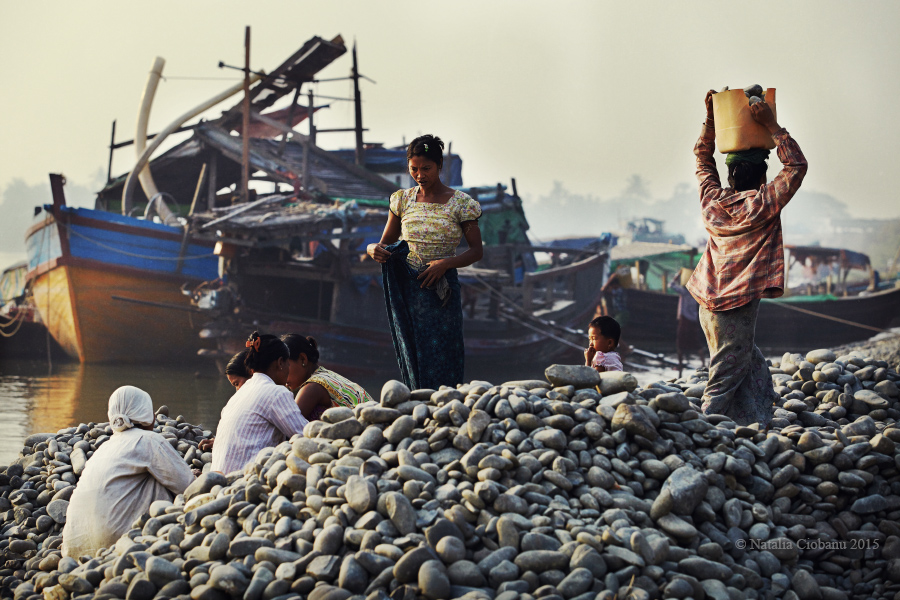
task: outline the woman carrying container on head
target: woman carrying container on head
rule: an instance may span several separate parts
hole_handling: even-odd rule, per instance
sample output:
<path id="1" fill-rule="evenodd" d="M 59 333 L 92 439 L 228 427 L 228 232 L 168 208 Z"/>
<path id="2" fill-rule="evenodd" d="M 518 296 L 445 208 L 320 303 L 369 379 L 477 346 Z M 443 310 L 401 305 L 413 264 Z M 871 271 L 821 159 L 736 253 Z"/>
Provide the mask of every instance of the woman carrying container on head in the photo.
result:
<path id="1" fill-rule="evenodd" d="M 288 388 L 296 391 L 296 402 L 305 418 L 311 421 L 320 419 L 322 414 L 329 408 L 341 406 L 352 409 L 355 405 L 374 400 L 361 386 L 342 376 L 319 365 L 319 352 L 315 339 L 297 334 L 286 334 L 281 337 L 289 349 L 289 363 L 290 371 L 287 383 Z"/>
<path id="2" fill-rule="evenodd" d="M 186 489 L 194 480 L 194 475 L 184 460 L 163 436 L 153 431 L 155 419 L 151 397 L 144 391 L 132 386 L 124 386 L 116 390 L 109 399 L 108 414 L 113 435 L 95 451 L 88 461 L 69 502 L 63 534 L 62 554 L 69 557 L 93 556 L 99 548 L 110 547 L 124 533 L 131 529 L 132 523 L 149 509 L 151 503 L 158 500 L 171 500 Z"/>
<path id="3" fill-rule="evenodd" d="M 418 185 L 410 189 L 398 191 L 391 196 L 388 220 L 380 242 L 368 245 L 368 254 L 382 266 L 385 297 L 395 350 L 404 382 L 412 389 L 436 389 L 441 385 L 453 386 L 464 381 L 464 352 L 461 298 L 457 269 L 471 265 L 482 258 L 483 250 L 478 220 L 482 212 L 479 203 L 466 194 L 452 189 L 439 181 L 443 159 L 443 142 L 435 136 L 425 135 L 412 140 L 407 151 L 409 173 Z M 463 235 L 469 248 L 458 256 L 454 253 Z"/>
<path id="4" fill-rule="evenodd" d="M 274 335 L 261 335 L 257 332 L 253 332 L 246 343 L 248 350 L 245 365 L 253 374 L 232 397 L 222 411 L 212 451 L 212 462 L 211 469 L 225 474 L 240 470 L 264 448 L 274 446 L 296 434 L 302 434 L 303 428 L 308 422 L 300 412 L 291 393 L 285 386 L 289 372 L 289 351 L 284 342 Z"/>
<path id="5" fill-rule="evenodd" d="M 784 128 L 779 126 L 771 109 L 764 101 L 749 106 L 752 118 L 772 134 L 783 169 L 770 183 L 766 179 L 768 149 L 758 149 L 729 153 L 727 158 L 729 187 L 722 187 L 713 155 L 716 137 L 712 98 L 714 91 L 706 94 L 707 117 L 695 148 L 702 217 L 709 236 L 705 252 L 686 286 L 700 305 L 699 317 L 710 353 L 709 377 L 702 400 L 703 413 L 726 415 L 739 425 L 757 424 L 766 428 L 771 421 L 773 401 L 777 398 L 764 356 L 754 343 L 756 322 L 760 299 L 783 296 L 784 282 L 784 255 L 780 214 L 799 188 L 807 170 L 807 162 L 797 143 Z"/>

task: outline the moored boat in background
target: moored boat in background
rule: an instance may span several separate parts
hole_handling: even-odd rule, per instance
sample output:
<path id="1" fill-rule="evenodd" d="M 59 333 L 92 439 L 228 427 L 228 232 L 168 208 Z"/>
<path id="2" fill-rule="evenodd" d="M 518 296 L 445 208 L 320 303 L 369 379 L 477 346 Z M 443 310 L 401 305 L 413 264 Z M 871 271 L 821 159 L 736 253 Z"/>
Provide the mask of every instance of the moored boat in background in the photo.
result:
<path id="1" fill-rule="evenodd" d="M 254 329 L 275 333 L 298 333 L 318 339 L 322 363 L 352 376 L 399 374 L 386 313 L 380 266 L 365 255 L 366 244 L 378 240 L 387 218 L 387 201 L 375 186 L 363 191 L 365 206 L 337 200 L 331 205 L 312 202 L 293 202 L 291 197 L 273 198 L 267 206 L 249 210 L 224 221 L 221 210 L 193 215 L 193 227 L 200 228 L 216 219 L 226 257 L 223 262 L 227 283 L 206 287 L 195 294 L 196 305 L 206 307 L 214 317 L 201 335 L 218 341 L 218 352 L 202 352 L 223 361 L 242 348 L 248 333 Z M 479 200 L 483 210 L 480 222 L 484 234 L 484 258 L 475 266 L 459 270 L 463 304 L 467 373 L 486 373 L 488 368 L 532 366 L 539 369 L 556 360 L 580 360 L 582 336 L 573 331 L 586 325 L 595 313 L 607 267 L 607 247 L 586 250 L 533 246 L 526 237 L 528 226 L 517 193 L 500 185 L 461 189 Z M 569 255 L 572 262 L 538 272 L 535 252 Z"/>
<path id="2" fill-rule="evenodd" d="M 240 128 L 241 104 L 228 110 L 204 132 L 215 139 L 204 139 L 200 124 L 185 128 L 197 131 L 189 140 L 177 145 L 152 163 L 159 187 L 145 162 L 166 136 L 180 129 L 185 116 L 155 137 L 145 132 L 151 103 L 165 60 L 155 59 L 139 114 L 136 140 L 115 144 L 114 132 L 110 150 L 134 144 L 139 156 L 134 169 L 119 178 L 112 177 L 98 194 L 95 209 L 69 207 L 65 202 L 63 176 L 50 175 L 53 203 L 46 205 L 39 221 L 26 232 L 27 276 L 41 318 L 67 354 L 82 362 L 172 362 L 196 359 L 198 351 L 210 344 L 198 336 L 209 313 L 191 305 L 190 292 L 205 283 L 217 280 L 219 259 L 214 255 L 215 231 L 190 231 L 187 218 L 200 203 L 200 210 L 215 207 L 217 192 L 241 180 L 240 137 L 235 151 L 230 132 Z M 268 76 L 253 75 L 254 80 L 262 80 L 250 90 L 255 117 L 288 129 L 307 115 L 293 106 L 287 112 L 288 126 L 269 117 L 283 116 L 277 111 L 266 116 L 258 113 L 314 77 L 315 73 L 346 51 L 340 36 L 329 42 L 314 36 Z M 191 119 L 242 89 L 239 84 L 186 113 Z M 301 185 L 296 177 L 275 167 L 281 183 Z M 254 152 L 254 161 L 271 165 L 270 152 L 263 148 Z M 271 137 L 271 127 L 254 127 L 248 136 Z M 173 161 L 177 167 L 171 172 L 164 167 Z M 233 200 L 229 189 L 226 202 Z"/>
<path id="3" fill-rule="evenodd" d="M 4 269 L 0 277 L 0 360 L 55 360 L 63 358 L 65 354 L 59 345 L 52 337 L 42 322 L 31 295 L 30 287 L 27 283 L 27 262 L 21 262 Z"/>
<path id="4" fill-rule="evenodd" d="M 866 339 L 890 328 L 900 314 L 900 287 L 878 284 L 866 254 L 839 249 L 785 245 L 787 270 L 796 275 L 804 263 L 811 278 L 795 284 L 780 298 L 763 300 L 760 305 L 756 330 L 756 344 L 766 353 L 780 353 L 800 347 L 833 347 Z M 668 283 L 681 267 L 694 269 L 700 256 L 693 248 L 662 244 L 637 243 L 617 246 L 611 251 L 611 273 L 624 268 L 627 278 L 616 299 L 608 289 L 605 300 L 609 305 L 615 300 L 627 311 L 629 318 L 623 329 L 623 338 L 630 344 L 655 353 L 671 353 L 675 351 L 678 295 L 668 289 Z M 866 275 L 852 278 L 849 273 L 854 270 Z"/>
<path id="5" fill-rule="evenodd" d="M 786 294 L 780 298 L 761 301 L 757 329 L 757 345 L 768 352 L 786 352 L 798 347 L 828 348 L 863 340 L 890 328 L 900 315 L 900 287 L 890 282 L 882 282 L 866 254 L 847 249 L 787 244 L 786 249 Z M 801 273 L 805 276 L 802 281 L 796 281 Z"/>
<path id="6" fill-rule="evenodd" d="M 192 286 L 217 277 L 218 262 L 213 253 L 214 242 L 192 239 L 182 228 L 98 210 L 67 207 L 64 194 L 64 178 L 60 175 L 50 175 L 53 204 L 46 205 L 39 221 L 26 232 L 27 274 L 35 304 L 43 322 L 68 355 L 82 362 L 109 362 L 178 361 L 194 357 L 201 346 L 197 333 L 204 324 L 202 315 L 181 291 L 186 284 Z"/>

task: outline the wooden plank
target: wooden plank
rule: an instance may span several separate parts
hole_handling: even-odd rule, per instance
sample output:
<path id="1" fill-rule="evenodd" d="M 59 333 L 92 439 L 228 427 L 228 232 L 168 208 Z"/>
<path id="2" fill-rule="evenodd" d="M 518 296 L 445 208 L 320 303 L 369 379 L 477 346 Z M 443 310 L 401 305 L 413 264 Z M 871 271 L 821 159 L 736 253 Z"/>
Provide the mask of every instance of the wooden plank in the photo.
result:
<path id="1" fill-rule="evenodd" d="M 366 169 L 346 161 L 312 144 L 310 152 L 315 156 L 355 175 L 390 193 L 396 191 L 396 186 L 388 181 Z M 286 133 L 291 133 L 295 138 L 301 142 L 306 140 L 310 137 L 298 131 L 279 122 L 265 116 L 256 111 L 251 110 L 251 115 L 256 119 Z M 317 129 L 317 133 L 323 131 Z"/>
<path id="2" fill-rule="evenodd" d="M 330 64 L 346 52 L 346 48 L 340 36 L 328 42 L 317 36 L 305 42 L 303 46 L 256 85 L 251 91 L 251 96 L 254 101 L 254 107 L 261 109 L 267 108 L 298 85 L 312 80 L 316 73 Z M 237 104 L 224 113 L 217 123 L 228 129 L 237 124 L 241 105 Z M 262 99 L 256 100 L 264 91 L 269 91 Z M 285 77 L 293 77 L 287 81 Z"/>
<path id="3" fill-rule="evenodd" d="M 597 255 L 569 265 L 558 267 L 535 273 L 526 273 L 524 277 L 525 281 L 534 282 L 542 282 L 548 280 L 553 280 L 561 275 L 583 271 L 589 269 L 595 268 L 606 260 L 606 255 Z"/>

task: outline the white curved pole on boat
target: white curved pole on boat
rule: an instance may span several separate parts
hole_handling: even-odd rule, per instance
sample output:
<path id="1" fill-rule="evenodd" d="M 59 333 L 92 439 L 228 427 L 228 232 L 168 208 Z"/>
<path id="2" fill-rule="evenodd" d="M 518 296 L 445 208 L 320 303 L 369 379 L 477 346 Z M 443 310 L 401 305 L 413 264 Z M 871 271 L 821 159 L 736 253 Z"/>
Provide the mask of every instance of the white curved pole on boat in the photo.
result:
<path id="1" fill-rule="evenodd" d="M 161 57 L 156 57 L 151 67 L 141 100 L 136 126 L 134 145 L 137 160 L 145 152 L 149 117 L 155 95 L 166 61 Z M 145 166 L 140 171 L 138 177 L 147 198 L 152 198 L 159 193 L 151 174 L 149 167 Z M 171 212 L 165 206 L 159 214 L 165 221 L 165 213 Z"/>
<path id="2" fill-rule="evenodd" d="M 136 174 L 141 172 L 147 165 L 151 156 L 169 135 L 178 129 L 186 122 L 226 99 L 243 90 L 243 80 L 180 116 L 157 135 L 141 154 L 132 170 L 128 176 L 123 190 L 122 203 L 122 213 L 127 215 L 130 211 L 133 200 L 134 188 L 138 180 Z M 262 75 L 255 73 L 251 73 L 250 78 L 251 84 L 261 79 Z"/>

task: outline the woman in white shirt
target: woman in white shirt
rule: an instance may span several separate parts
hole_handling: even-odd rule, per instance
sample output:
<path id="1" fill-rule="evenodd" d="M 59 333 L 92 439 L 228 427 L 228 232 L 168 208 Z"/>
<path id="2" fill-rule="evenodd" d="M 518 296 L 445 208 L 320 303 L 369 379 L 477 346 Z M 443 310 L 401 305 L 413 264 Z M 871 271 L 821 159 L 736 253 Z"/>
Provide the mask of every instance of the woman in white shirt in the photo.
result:
<path id="1" fill-rule="evenodd" d="M 194 475 L 183 459 L 163 436 L 153 431 L 155 417 L 151 398 L 146 392 L 132 386 L 124 386 L 116 390 L 109 399 L 108 415 L 114 435 L 97 449 L 88 461 L 68 505 L 62 543 L 63 556 L 93 556 L 99 549 L 111 546 L 121 535 L 129 530 L 134 521 L 148 510 L 151 503 L 158 500 L 171 500 L 186 489 L 194 480 Z"/>
<path id="2" fill-rule="evenodd" d="M 246 343 L 248 350 L 245 366 L 253 374 L 232 397 L 222 411 L 212 452 L 212 470 L 227 474 L 241 469 L 256 456 L 261 449 L 276 445 L 296 434 L 301 434 L 308 421 L 302 415 L 291 392 L 285 387 L 289 372 L 289 350 L 285 343 L 275 336 L 253 332 Z"/>

